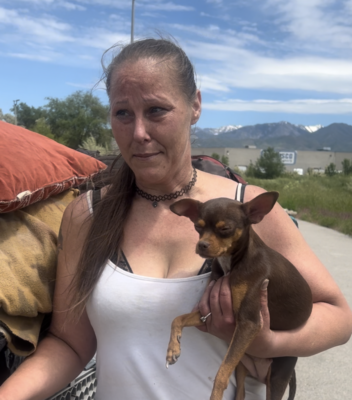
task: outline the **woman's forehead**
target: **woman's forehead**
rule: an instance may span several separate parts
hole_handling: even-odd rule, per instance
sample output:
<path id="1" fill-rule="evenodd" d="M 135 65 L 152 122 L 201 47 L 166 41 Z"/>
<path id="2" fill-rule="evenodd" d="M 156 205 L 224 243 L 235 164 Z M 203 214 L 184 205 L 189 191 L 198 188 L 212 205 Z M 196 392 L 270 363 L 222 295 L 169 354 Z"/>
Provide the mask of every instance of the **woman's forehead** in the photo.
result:
<path id="1" fill-rule="evenodd" d="M 166 76 L 170 76 L 170 72 L 172 74 L 170 67 L 170 60 L 158 60 L 147 58 L 149 59 L 128 60 L 123 63 L 119 66 L 113 72 L 113 79 L 118 80 L 126 78 L 131 78 L 135 76 L 141 76 L 153 75 L 157 74 L 161 77 Z"/>
<path id="2" fill-rule="evenodd" d="M 117 89 L 120 91 L 125 89 L 130 90 L 134 89 L 139 90 L 144 90 L 161 92 L 165 91 L 170 92 L 170 91 L 174 92 L 179 90 L 178 81 L 174 76 L 174 74 L 170 68 L 165 64 L 167 63 L 148 59 L 143 59 L 135 62 L 130 61 L 123 64 L 113 72 L 111 84 L 112 92 Z"/>

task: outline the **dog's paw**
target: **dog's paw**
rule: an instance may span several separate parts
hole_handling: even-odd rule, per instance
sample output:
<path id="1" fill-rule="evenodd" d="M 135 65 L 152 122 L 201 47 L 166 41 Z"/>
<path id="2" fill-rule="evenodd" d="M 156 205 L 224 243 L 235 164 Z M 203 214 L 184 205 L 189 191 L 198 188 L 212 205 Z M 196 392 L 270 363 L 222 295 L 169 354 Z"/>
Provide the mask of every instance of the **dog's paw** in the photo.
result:
<path id="1" fill-rule="evenodd" d="M 180 346 L 180 340 L 181 336 L 177 336 L 177 342 L 171 343 L 170 342 L 167 352 L 166 363 L 166 367 L 167 369 L 169 365 L 175 364 L 180 356 L 181 351 Z"/>
<path id="2" fill-rule="evenodd" d="M 176 355 L 172 355 L 172 360 L 171 362 L 167 356 L 166 368 L 170 367 L 168 366 L 174 364 L 177 362 L 177 361 L 180 355 L 181 354 Z"/>

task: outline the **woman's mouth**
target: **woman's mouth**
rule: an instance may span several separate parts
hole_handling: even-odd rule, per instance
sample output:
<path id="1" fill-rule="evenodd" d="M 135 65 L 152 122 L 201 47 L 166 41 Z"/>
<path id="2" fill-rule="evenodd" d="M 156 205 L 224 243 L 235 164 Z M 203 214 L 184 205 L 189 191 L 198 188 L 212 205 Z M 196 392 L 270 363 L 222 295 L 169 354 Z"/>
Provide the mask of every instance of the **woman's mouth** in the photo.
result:
<path id="1" fill-rule="evenodd" d="M 139 158 L 146 159 L 150 158 L 159 154 L 159 152 L 154 152 L 156 153 L 140 153 L 134 154 L 134 157 Z"/>

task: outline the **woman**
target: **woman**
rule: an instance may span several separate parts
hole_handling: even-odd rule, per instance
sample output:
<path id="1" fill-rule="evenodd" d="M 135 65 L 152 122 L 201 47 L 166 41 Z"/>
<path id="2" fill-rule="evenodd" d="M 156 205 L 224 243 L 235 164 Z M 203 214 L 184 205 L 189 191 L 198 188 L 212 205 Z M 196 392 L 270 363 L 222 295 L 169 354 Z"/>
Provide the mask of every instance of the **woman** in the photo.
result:
<path id="1" fill-rule="evenodd" d="M 183 51 L 170 41 L 149 39 L 126 46 L 112 62 L 106 72 L 106 83 L 111 109 L 110 114 L 112 130 L 125 162 L 110 187 L 103 191 L 101 200 L 93 210 L 91 194 L 82 196 L 67 208 L 62 223 L 53 318 L 50 334 L 42 341 L 37 350 L 0 389 L 0 400 L 44 399 L 59 390 L 76 377 L 97 350 L 98 400 L 181 399 L 209 398 L 214 378 L 234 329 L 234 324 L 228 280 L 224 278 L 207 286 L 208 273 L 201 274 L 205 262 L 194 252 L 198 236 L 191 222 L 170 212 L 169 206 L 183 196 L 203 201 L 217 197 L 234 198 L 237 184 L 230 180 L 191 169 L 190 127 L 199 119 L 201 111 L 201 96 L 195 85 L 193 68 Z M 280 252 L 295 265 L 310 285 L 314 301 L 313 312 L 307 323 L 296 331 L 276 332 L 270 331 L 264 284 L 262 310 L 263 328 L 248 350 L 249 355 L 263 359 L 280 356 L 308 356 L 346 342 L 352 331 L 351 312 L 338 287 L 307 245 L 284 211 L 277 204 L 273 210 L 255 229 L 268 245 Z M 206 319 L 203 331 L 192 328 L 185 332 L 182 343 L 183 353 L 178 363 L 167 371 L 163 368 L 172 318 L 190 310 L 197 305 L 202 315 L 212 314 Z M 249 377 L 246 382 L 247 400 L 265 398 L 264 384 Z M 264 191 L 259 187 L 247 186 L 243 200 L 248 201 Z M 224 399 L 234 399 L 235 383 L 232 378 Z M 130 266 L 132 273 L 118 267 Z"/>

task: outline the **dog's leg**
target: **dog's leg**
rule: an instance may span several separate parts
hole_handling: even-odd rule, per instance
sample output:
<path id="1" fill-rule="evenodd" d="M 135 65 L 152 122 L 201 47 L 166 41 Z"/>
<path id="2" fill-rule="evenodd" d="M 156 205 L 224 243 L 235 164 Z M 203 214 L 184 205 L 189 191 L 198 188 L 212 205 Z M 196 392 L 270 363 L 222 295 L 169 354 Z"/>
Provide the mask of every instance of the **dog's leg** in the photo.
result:
<path id="1" fill-rule="evenodd" d="M 236 367 L 250 344 L 261 329 L 260 316 L 260 304 L 259 299 L 252 300 L 256 295 L 256 288 L 251 287 L 250 293 L 248 283 L 242 283 L 232 284 L 231 289 L 233 309 L 236 319 L 236 328 L 228 349 L 224 359 L 216 376 L 210 400 L 221 400 L 223 396 L 223 392 L 227 388 L 230 377 Z M 259 304 L 254 311 L 252 304 Z M 253 310 L 249 315 L 248 312 L 249 308 Z"/>
<path id="2" fill-rule="evenodd" d="M 279 358 L 274 358 L 271 366 L 270 387 L 271 397 L 267 400 L 282 400 L 287 387 L 290 381 L 297 361 L 297 357 L 281 357 Z M 292 399 L 292 396 L 289 397 Z"/>
<path id="3" fill-rule="evenodd" d="M 216 376 L 211 397 L 210 400 L 221 400 L 224 392 L 228 385 L 229 379 L 234 370 L 240 361 L 246 350 L 260 330 L 260 323 L 255 323 L 251 321 L 241 321 L 237 326 L 227 352 L 218 372 Z"/>
<path id="4" fill-rule="evenodd" d="M 181 350 L 180 347 L 180 343 L 182 332 L 183 327 L 198 326 L 203 325 L 203 322 L 201 320 L 201 315 L 199 311 L 186 314 L 182 315 L 175 318 L 172 323 L 171 330 L 169 345 L 168 345 L 166 361 L 167 361 L 166 366 L 173 364 L 176 362 L 180 355 Z"/>
<path id="5" fill-rule="evenodd" d="M 240 361 L 235 370 L 236 382 L 236 395 L 235 400 L 244 400 L 245 398 L 245 379 L 249 372 L 242 362 L 241 363 Z"/>

